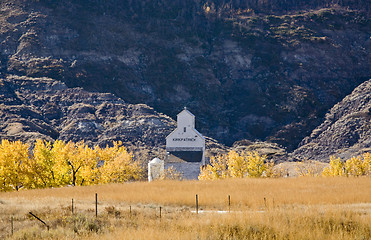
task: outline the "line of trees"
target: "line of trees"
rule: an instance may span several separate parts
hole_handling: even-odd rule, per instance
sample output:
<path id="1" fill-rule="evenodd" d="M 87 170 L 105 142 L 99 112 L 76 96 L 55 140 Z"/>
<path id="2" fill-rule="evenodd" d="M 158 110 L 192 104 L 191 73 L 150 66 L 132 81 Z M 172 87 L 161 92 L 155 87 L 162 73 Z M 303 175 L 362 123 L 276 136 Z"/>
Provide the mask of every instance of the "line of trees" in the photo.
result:
<path id="1" fill-rule="evenodd" d="M 205 167 L 201 168 L 201 172 L 199 176 L 199 180 L 212 180 L 230 178 L 262 177 L 282 177 L 288 173 L 277 166 L 275 166 L 273 162 L 267 162 L 266 156 L 260 155 L 256 152 L 245 151 L 245 152 L 238 153 L 234 151 L 230 151 L 228 154 L 220 155 L 211 159 L 210 163 Z M 371 176 L 371 153 L 365 153 L 359 156 L 353 157 L 345 161 L 344 161 L 331 155 L 329 166 L 324 168 L 318 165 L 313 161 L 307 161 L 308 166 L 295 169 L 299 176 Z M 303 165 L 303 162 L 298 162 L 299 166 Z"/>
<path id="2" fill-rule="evenodd" d="M 139 180 L 144 177 L 144 170 L 140 165 L 120 142 L 114 142 L 112 147 L 107 146 L 103 148 L 96 146 L 92 148 L 86 145 L 83 141 L 75 143 L 58 140 L 53 143 L 41 140 L 36 141 L 33 151 L 30 151 L 30 146 L 26 143 L 19 141 L 12 142 L 7 140 L 2 140 L 0 146 L 0 191 L 9 191 L 22 189 L 28 189 L 83 185 L 88 185 L 110 183 L 116 183 Z M 231 150 L 228 154 L 220 155 L 211 159 L 210 164 L 201 168 L 201 172 L 198 178 L 202 180 L 210 180 L 230 178 L 261 177 L 280 177 L 284 176 L 282 169 L 276 168 L 273 162 L 268 162 L 266 156 L 253 152 L 247 151 L 239 153 Z M 331 157 L 329 166 L 323 169 L 321 176 L 371 176 L 371 153 L 365 153 L 359 156 L 343 161 L 339 158 Z M 180 179 L 180 175 L 173 169 L 166 178 L 173 179 Z M 301 176 L 312 176 L 310 169 Z"/>
<path id="3" fill-rule="evenodd" d="M 345 161 L 343 161 L 339 158 L 332 156 L 330 160 L 329 166 L 325 168 L 322 174 L 325 176 L 364 176 L 366 175 L 371 176 L 371 153 L 365 153 L 359 156 L 353 157 Z"/>
<path id="4" fill-rule="evenodd" d="M 53 143 L 47 141 L 39 140 L 35 141 L 35 147 L 31 153 L 29 145 L 20 141 L 11 142 L 7 140 L 2 140 L 0 146 L 0 191 L 5 191 L 18 190 L 22 188 L 27 189 L 57 187 L 71 185 L 86 185 L 123 182 L 134 180 L 140 180 L 143 176 L 143 170 L 139 164 L 133 160 L 132 156 L 122 144 L 121 142 L 114 142 L 112 147 L 103 148 L 96 146 L 93 148 L 88 147 L 83 141 L 75 143 L 58 140 Z"/>
<path id="5" fill-rule="evenodd" d="M 274 168 L 274 162 L 266 162 L 266 156 L 260 155 L 254 151 L 253 152 L 247 151 L 240 153 L 235 152 L 237 151 L 230 151 L 229 153 L 224 155 L 220 155 L 211 159 L 209 164 L 205 167 L 201 168 L 201 172 L 199 176 L 199 180 L 212 180 L 230 178 L 258 177 L 263 177 L 261 176 L 270 177 L 276 175 Z"/>

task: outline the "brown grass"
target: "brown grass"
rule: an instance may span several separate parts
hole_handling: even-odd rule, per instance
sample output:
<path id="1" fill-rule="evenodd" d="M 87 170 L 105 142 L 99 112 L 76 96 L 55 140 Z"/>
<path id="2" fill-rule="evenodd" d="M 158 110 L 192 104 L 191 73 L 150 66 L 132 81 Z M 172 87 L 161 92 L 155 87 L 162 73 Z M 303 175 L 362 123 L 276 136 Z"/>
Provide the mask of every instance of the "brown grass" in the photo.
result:
<path id="1" fill-rule="evenodd" d="M 10 215 L 15 217 L 15 233 L 12 239 L 37 239 L 41 238 L 56 239 L 86 238 L 123 239 L 294 239 L 371 239 L 371 178 L 344 178 L 301 177 L 303 178 L 256 179 L 235 179 L 216 181 L 175 181 L 141 182 L 82 187 L 72 187 L 4 193 L 0 193 L 0 239 L 10 235 Z M 194 213 L 195 193 L 199 195 L 200 209 L 207 211 L 220 210 L 228 210 L 227 196 L 231 195 L 231 213 Z M 51 225 L 51 229 L 48 233 L 41 224 L 27 214 L 31 210 Z M 95 220 L 94 205 L 94 194 L 98 192 L 98 209 L 99 217 Z M 71 201 L 73 197 L 76 209 L 74 215 L 71 214 Z M 161 220 L 159 216 L 159 206 L 163 208 Z M 129 204 L 133 210 L 129 213 Z"/>
<path id="2" fill-rule="evenodd" d="M 104 239 L 117 239 L 121 238 L 130 239 L 230 239 L 368 239 L 371 235 L 370 220 L 370 216 L 366 217 L 350 213 L 339 213 L 337 210 L 331 209 L 324 211 L 319 211 L 314 208 L 299 209 L 294 208 L 290 209 L 277 209 L 266 212 L 246 212 L 240 213 L 236 212 L 222 215 L 214 214 L 195 216 L 186 215 L 178 219 L 167 219 L 163 221 L 140 221 L 141 223 L 137 228 L 129 227 L 121 229 L 110 234 L 106 235 Z"/>
<path id="3" fill-rule="evenodd" d="M 94 201 L 94 194 L 97 192 L 100 200 L 114 203 L 117 202 L 124 202 L 130 204 L 134 203 L 182 206 L 193 206 L 195 201 L 195 194 L 199 195 L 201 206 L 211 209 L 225 206 L 228 194 L 230 195 L 234 206 L 245 206 L 253 208 L 262 206 L 264 198 L 272 202 L 274 198 L 275 204 L 304 204 L 308 205 L 317 204 L 342 204 L 366 202 L 371 202 L 371 178 L 365 177 L 352 178 L 337 177 L 319 177 L 315 178 L 311 177 L 296 178 L 260 179 L 255 178 L 243 179 L 234 179 L 214 181 L 176 181 L 138 182 L 131 183 L 81 187 L 70 187 L 51 189 L 32 190 L 4 193 L 0 193 L 0 199 L 4 200 L 11 199 L 18 199 L 18 201 L 31 201 L 52 202 L 57 201 L 66 202 L 73 198 L 78 201 Z"/>

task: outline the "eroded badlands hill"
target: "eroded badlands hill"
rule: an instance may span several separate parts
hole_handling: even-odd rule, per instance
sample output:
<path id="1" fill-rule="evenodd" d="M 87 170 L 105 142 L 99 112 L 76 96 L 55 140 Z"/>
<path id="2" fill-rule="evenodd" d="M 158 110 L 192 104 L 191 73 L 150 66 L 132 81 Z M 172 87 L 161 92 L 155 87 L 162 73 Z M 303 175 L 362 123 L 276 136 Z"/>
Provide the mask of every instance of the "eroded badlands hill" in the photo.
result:
<path id="1" fill-rule="evenodd" d="M 22 140 L 31 143 L 37 139 L 44 139 L 52 141 L 58 139 L 66 141 L 84 141 L 91 145 L 96 144 L 103 146 L 119 140 L 124 142 L 126 146 L 137 145 L 137 146 L 162 147 L 166 136 L 175 128 L 175 122 L 167 116 L 156 112 L 152 108 L 142 104 L 129 104 L 109 93 L 94 93 L 85 91 L 80 88 L 69 88 L 62 82 L 47 78 L 37 78 L 10 76 L 5 79 L 0 79 L 0 96 L 1 100 L 0 109 L 0 139 L 6 138 L 13 140 Z"/>
<path id="2" fill-rule="evenodd" d="M 186 105 L 197 117 L 197 127 L 200 132 L 228 145 L 243 139 L 269 141 L 279 144 L 291 151 L 297 148 L 299 143 L 324 121 L 325 113 L 352 91 L 357 86 L 370 78 L 371 46 L 369 12 L 369 6 L 361 1 L 340 1 L 344 7 L 332 5 L 333 1 L 287 1 L 283 4 L 275 1 L 213 1 L 180 1 L 174 0 L 134 1 L 116 0 L 98 1 L 44 0 L 36 1 L 16 0 L 0 2 L 0 31 L 1 73 L 4 87 L 0 90 L 7 100 L 0 99 L 2 109 L 1 130 L 3 138 L 23 137 L 27 140 L 40 134 L 51 139 L 85 139 L 92 142 L 103 143 L 119 137 L 134 144 L 158 144 L 150 137 L 153 130 L 165 136 L 167 130 L 162 130 L 161 119 L 170 124 L 172 120 L 164 115 L 159 114 L 160 123 L 150 117 L 158 111 L 173 118 Z M 35 91 L 47 92 L 46 101 L 36 100 Z M 40 86 L 42 81 L 48 81 L 43 90 L 31 90 Z M 54 84 L 65 89 L 46 89 Z M 18 106 L 8 110 L 9 101 Z M 21 129 L 40 129 L 35 131 L 17 131 Z M 28 123 L 17 121 L 13 119 L 27 119 Z M 141 123 L 137 115 L 146 116 Z M 134 119 L 135 125 L 124 125 Z M 35 136 L 30 136 L 30 132 L 38 132 Z M 107 116 L 102 111 L 108 111 Z"/>
<path id="3" fill-rule="evenodd" d="M 328 156 L 333 155 L 340 157 L 344 159 L 349 159 L 350 157 L 359 155 L 365 152 L 371 152 L 371 80 L 369 80 L 359 86 L 349 95 L 340 102 L 335 105 L 326 116 L 324 122 L 312 132 L 310 136 L 306 137 L 302 142 L 300 147 L 294 151 L 293 155 L 302 159 L 325 160 L 329 161 Z"/>

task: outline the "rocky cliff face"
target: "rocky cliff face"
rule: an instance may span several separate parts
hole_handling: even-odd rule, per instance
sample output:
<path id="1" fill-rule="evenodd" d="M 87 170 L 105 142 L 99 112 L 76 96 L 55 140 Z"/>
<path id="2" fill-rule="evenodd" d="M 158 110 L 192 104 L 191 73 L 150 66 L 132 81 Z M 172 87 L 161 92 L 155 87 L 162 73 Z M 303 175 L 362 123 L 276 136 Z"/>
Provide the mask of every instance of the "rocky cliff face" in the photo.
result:
<path id="1" fill-rule="evenodd" d="M 110 93 L 89 92 L 79 88 L 69 88 L 62 82 L 48 78 L 40 78 L 9 76 L 4 79 L 0 79 L 0 139 L 21 140 L 33 146 L 36 139 L 42 139 L 50 141 L 58 140 L 69 141 L 83 141 L 91 146 L 99 145 L 103 147 L 113 144 L 113 141 L 122 141 L 138 161 L 146 167 L 149 160 L 155 157 L 159 157 L 163 159 L 166 153 L 165 148 L 165 139 L 176 126 L 176 122 L 168 116 L 157 112 L 152 108 L 144 104 L 129 104 Z M 212 138 L 206 137 L 207 141 L 208 156 L 219 154 L 229 149 Z"/>
<path id="2" fill-rule="evenodd" d="M 370 78 L 371 46 L 370 32 L 371 26 L 367 15 L 357 10 L 338 8 L 305 11 L 290 13 L 290 9 L 300 10 L 299 5 L 293 8 L 278 6 L 272 3 L 270 13 L 257 15 L 259 6 L 254 6 L 253 12 L 248 6 L 241 6 L 235 0 L 229 7 L 219 0 L 213 5 L 205 1 L 121 1 L 117 0 L 81 2 L 68 0 L 58 1 L 27 1 L 18 0 L 1 2 L 0 29 L 1 70 L 5 87 L 1 90 L 14 105 L 21 106 L 6 113 L 20 114 L 23 118 L 41 119 L 29 106 L 34 90 L 30 90 L 22 95 L 22 99 L 12 89 L 23 91 L 20 84 L 30 84 L 48 79 L 48 86 L 61 85 L 73 89 L 64 89 L 65 94 L 80 91 L 85 95 L 99 96 L 98 92 L 109 92 L 122 99 L 124 106 L 136 106 L 144 104 L 173 118 L 186 105 L 197 117 L 197 130 L 228 145 L 242 139 L 271 141 L 284 146 L 289 150 L 295 149 L 300 141 L 322 122 L 326 112 L 361 83 Z M 105 103 L 108 107 L 107 121 L 104 114 L 104 107 L 82 98 L 75 103 L 71 100 L 67 108 L 60 109 L 51 94 L 48 98 L 48 106 L 38 106 L 39 110 L 52 118 L 46 122 L 42 120 L 34 120 L 41 126 L 49 126 L 41 133 L 52 138 L 81 139 L 105 143 L 102 133 L 110 139 L 137 131 L 137 137 L 128 137 L 128 141 L 152 141 L 138 135 L 145 134 L 148 125 L 160 129 L 158 121 L 136 122 L 128 133 L 123 130 L 107 130 L 109 126 L 120 128 L 115 122 L 125 125 L 124 118 L 136 118 L 135 110 L 121 110 L 109 104 L 116 99 L 112 94 Z M 3 136 L 15 136 L 16 132 L 8 131 L 11 119 L 4 117 Z M 87 92 L 77 87 L 97 93 Z M 65 95 L 65 101 L 71 97 Z"/>
<path id="3" fill-rule="evenodd" d="M 349 159 L 350 157 L 359 155 L 365 152 L 371 152 L 371 80 L 369 80 L 359 86 L 349 95 L 345 97 L 342 101 L 338 103 L 326 114 L 325 121 L 312 132 L 310 136 L 306 137 L 301 144 L 302 146 L 295 150 L 292 155 L 298 158 L 304 159 L 304 158 L 316 160 L 329 160 L 328 156 L 334 155 L 343 159 Z"/>
<path id="4" fill-rule="evenodd" d="M 142 104 L 129 104 L 109 93 L 94 93 L 85 91 L 80 88 L 67 88 L 64 83 L 48 78 L 37 78 L 11 76 L 0 80 L 1 85 L 0 96 L 1 101 L 0 108 L 0 139 L 5 138 L 13 140 L 22 140 L 32 143 L 37 139 L 73 141 L 77 142 L 83 140 L 91 145 L 96 144 L 103 146 L 112 144 L 112 141 L 122 141 L 129 147 L 134 144 L 138 147 L 146 146 L 151 147 L 163 147 L 166 137 L 175 127 L 175 122 L 167 116 L 156 112 L 152 108 Z"/>

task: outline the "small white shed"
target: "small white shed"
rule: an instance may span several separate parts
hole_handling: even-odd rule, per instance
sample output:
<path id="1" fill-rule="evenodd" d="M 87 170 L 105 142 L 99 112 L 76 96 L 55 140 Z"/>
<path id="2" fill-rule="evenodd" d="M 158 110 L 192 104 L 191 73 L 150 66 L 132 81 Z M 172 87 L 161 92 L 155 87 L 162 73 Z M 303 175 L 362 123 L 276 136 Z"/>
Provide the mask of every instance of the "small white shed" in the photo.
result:
<path id="1" fill-rule="evenodd" d="M 155 158 L 149 162 L 148 165 L 148 181 L 150 182 L 154 180 L 160 179 L 161 177 L 164 173 L 164 161 L 163 161 L 158 158 Z"/>

